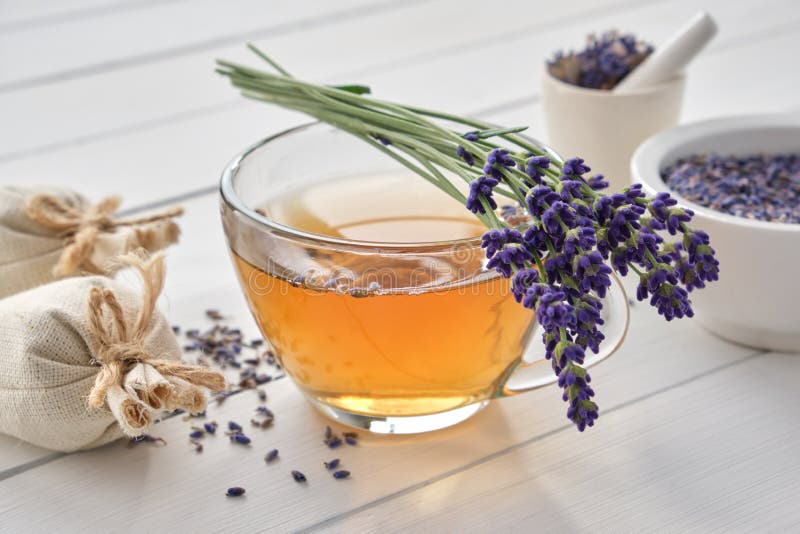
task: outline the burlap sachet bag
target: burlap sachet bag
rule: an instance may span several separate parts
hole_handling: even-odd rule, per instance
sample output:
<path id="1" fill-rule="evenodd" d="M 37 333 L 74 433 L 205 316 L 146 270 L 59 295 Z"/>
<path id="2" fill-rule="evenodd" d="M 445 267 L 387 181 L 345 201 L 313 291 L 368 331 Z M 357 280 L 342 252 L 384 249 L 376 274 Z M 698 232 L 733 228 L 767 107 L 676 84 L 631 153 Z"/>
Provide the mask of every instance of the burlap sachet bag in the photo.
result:
<path id="1" fill-rule="evenodd" d="M 128 218 L 112 217 L 120 203 L 119 197 L 110 197 L 94 205 L 77 193 L 66 189 L 1 186 L 0 191 L 0 298 L 68 276 L 80 274 L 104 274 L 113 264 L 114 259 L 130 251 L 142 248 L 153 253 L 177 241 L 180 229 L 172 218 L 183 213 L 180 208 L 171 208 L 161 212 Z"/>
<path id="2" fill-rule="evenodd" d="M 164 261 L 161 253 L 148 259 L 132 253 L 119 261 L 136 269 L 142 280 L 141 287 L 116 279 L 99 276 L 67 278 L 0 300 L 0 431 L 36 445 L 60 451 L 74 451 L 99 446 L 125 435 L 133 437 L 146 433 L 153 421 L 165 410 L 183 409 L 195 413 L 204 410 L 206 396 L 201 387 L 217 390 L 224 388 L 224 379 L 220 373 L 206 367 L 181 363 L 181 351 L 171 327 L 155 306 L 164 282 Z"/>

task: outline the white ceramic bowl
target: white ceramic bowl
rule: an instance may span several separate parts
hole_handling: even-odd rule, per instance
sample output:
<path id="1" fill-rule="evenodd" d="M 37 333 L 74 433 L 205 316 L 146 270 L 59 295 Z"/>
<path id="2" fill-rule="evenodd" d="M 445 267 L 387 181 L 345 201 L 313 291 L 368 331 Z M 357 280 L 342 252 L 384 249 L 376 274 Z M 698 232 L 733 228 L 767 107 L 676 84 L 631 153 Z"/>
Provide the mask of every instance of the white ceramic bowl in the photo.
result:
<path id="1" fill-rule="evenodd" d="M 698 320 L 710 331 L 726 339 L 746 345 L 773 350 L 800 352 L 800 224 L 777 223 L 743 218 L 719 212 L 693 203 L 672 192 L 681 205 L 696 211 L 693 225 L 708 232 L 720 263 L 720 279 L 691 294 Z M 642 182 L 649 194 L 668 189 L 661 177 L 661 170 L 681 157 L 693 154 L 713 152 L 721 155 L 765 153 L 800 153 L 800 116 L 757 115 L 717 119 L 679 126 L 651 137 L 636 150 L 631 161 L 632 181 Z"/>

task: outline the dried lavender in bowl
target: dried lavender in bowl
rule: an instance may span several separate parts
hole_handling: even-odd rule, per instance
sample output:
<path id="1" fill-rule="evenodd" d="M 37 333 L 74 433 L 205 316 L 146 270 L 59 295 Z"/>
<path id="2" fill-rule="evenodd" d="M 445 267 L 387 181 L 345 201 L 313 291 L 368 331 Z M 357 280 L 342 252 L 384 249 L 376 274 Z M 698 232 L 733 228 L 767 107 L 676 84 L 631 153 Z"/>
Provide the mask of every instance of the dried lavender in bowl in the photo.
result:
<path id="1" fill-rule="evenodd" d="M 662 178 L 669 187 L 686 199 L 706 207 L 725 213 L 744 218 L 786 223 L 800 223 L 800 154 L 783 154 L 731 155 L 726 157 L 714 154 L 695 154 L 680 159 L 662 171 Z"/>
<path id="2" fill-rule="evenodd" d="M 615 29 L 602 34 L 599 38 L 593 34 L 588 35 L 586 47 L 578 52 L 570 51 L 566 53 L 558 51 L 548 63 L 548 71 L 556 78 L 567 83 L 585 88 L 611 90 L 646 58 L 654 49 L 652 45 L 636 38 L 633 34 L 620 35 Z"/>

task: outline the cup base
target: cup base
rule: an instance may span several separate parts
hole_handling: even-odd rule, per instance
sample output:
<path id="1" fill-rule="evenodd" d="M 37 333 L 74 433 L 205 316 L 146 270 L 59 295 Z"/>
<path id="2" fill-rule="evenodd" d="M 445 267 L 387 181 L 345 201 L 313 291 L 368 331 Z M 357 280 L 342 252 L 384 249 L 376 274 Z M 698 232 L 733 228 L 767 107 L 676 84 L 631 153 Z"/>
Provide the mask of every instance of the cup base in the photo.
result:
<path id="1" fill-rule="evenodd" d="M 488 400 L 482 401 L 443 412 L 416 416 L 389 416 L 385 417 L 353 413 L 329 406 L 313 399 L 308 399 L 311 404 L 326 416 L 344 425 L 378 434 L 415 434 L 429 432 L 446 428 L 462 422 L 476 414 L 488 405 Z"/>

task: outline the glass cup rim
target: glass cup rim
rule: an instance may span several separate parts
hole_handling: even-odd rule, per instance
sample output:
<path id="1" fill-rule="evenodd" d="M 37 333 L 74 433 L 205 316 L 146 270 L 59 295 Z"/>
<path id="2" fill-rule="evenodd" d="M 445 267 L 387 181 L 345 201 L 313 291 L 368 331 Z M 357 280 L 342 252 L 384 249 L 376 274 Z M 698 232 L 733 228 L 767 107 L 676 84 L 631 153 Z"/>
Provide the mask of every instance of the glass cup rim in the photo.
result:
<path id="1" fill-rule="evenodd" d="M 270 219 L 249 208 L 235 192 L 233 184 L 238 169 L 242 162 L 256 151 L 272 142 L 301 133 L 310 129 L 327 126 L 332 130 L 336 129 L 320 121 L 312 121 L 282 131 L 267 137 L 255 143 L 233 158 L 225 167 L 222 173 L 220 184 L 220 193 L 222 201 L 230 208 L 241 213 L 251 222 L 263 229 L 290 239 L 302 241 L 324 247 L 342 247 L 373 250 L 379 249 L 386 254 L 398 253 L 431 252 L 440 251 L 455 247 L 476 248 L 481 245 L 481 236 L 451 240 L 422 242 L 385 242 L 339 238 L 305 231 Z M 553 150 L 538 140 L 525 136 L 527 140 L 561 162 L 561 157 Z"/>

